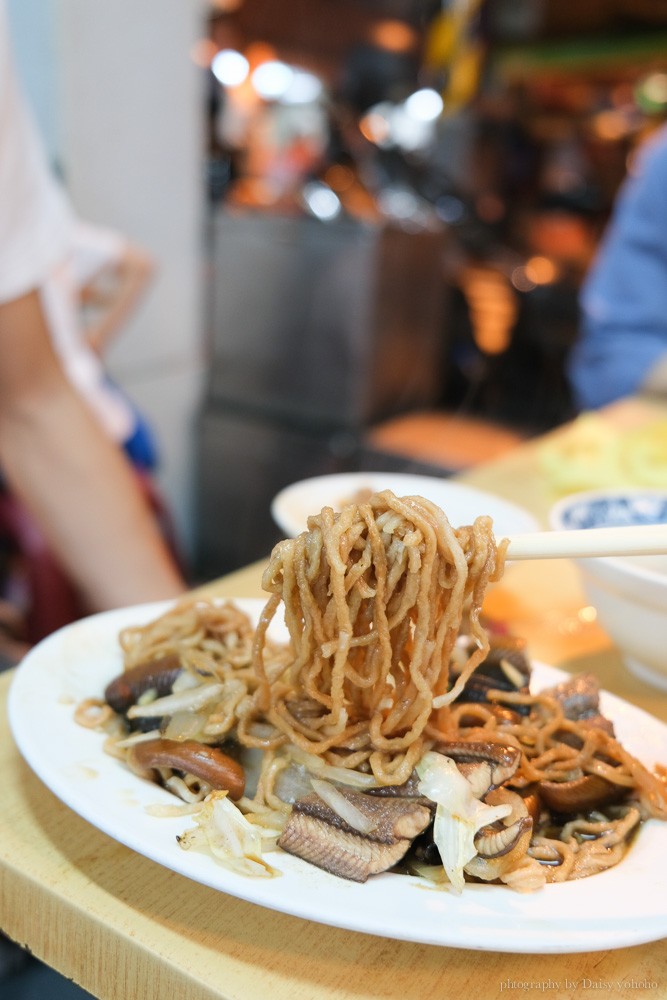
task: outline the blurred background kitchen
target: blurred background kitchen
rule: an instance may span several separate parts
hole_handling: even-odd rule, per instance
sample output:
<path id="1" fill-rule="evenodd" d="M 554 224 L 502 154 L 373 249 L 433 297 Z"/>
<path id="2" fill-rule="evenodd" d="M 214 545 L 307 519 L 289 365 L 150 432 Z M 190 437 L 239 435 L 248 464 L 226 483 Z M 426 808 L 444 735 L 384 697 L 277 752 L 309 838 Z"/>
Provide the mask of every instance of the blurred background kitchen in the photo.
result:
<path id="1" fill-rule="evenodd" d="M 158 266 L 151 289 L 107 357 L 108 368 L 149 419 L 160 448 L 160 484 L 192 582 L 210 578 L 264 556 L 279 536 L 268 505 L 285 484 L 314 475 L 365 468 L 450 474 L 569 420 L 575 413 L 564 368 L 578 329 L 577 295 L 634 149 L 667 115 L 667 9 L 653 0 L 391 0 L 9 0 L 9 10 L 19 70 L 49 154 L 82 218 L 117 229 L 148 250 Z"/>

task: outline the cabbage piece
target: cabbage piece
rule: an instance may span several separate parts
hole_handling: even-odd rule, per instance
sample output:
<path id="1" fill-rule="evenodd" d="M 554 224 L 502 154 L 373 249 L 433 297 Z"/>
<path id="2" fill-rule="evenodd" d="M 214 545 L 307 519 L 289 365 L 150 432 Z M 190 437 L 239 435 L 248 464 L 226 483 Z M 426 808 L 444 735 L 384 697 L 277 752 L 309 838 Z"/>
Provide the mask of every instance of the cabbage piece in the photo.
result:
<path id="1" fill-rule="evenodd" d="M 207 796 L 200 811 L 195 817 L 198 825 L 177 838 L 179 843 L 184 850 L 195 849 L 208 850 L 225 866 L 242 875 L 258 877 L 271 877 L 278 873 L 262 858 L 262 830 L 251 824 L 228 797 L 227 791 L 216 791 Z"/>
<path id="2" fill-rule="evenodd" d="M 291 746 L 287 751 L 295 762 L 306 768 L 309 773 L 326 780 L 364 790 L 378 786 L 378 781 L 372 774 L 359 772 L 353 769 L 329 764 L 318 755 L 308 753 L 295 746 Z"/>
<path id="3" fill-rule="evenodd" d="M 456 893 L 461 893 L 464 885 L 463 867 L 477 854 L 473 838 L 481 828 L 507 816 L 511 811 L 511 806 L 507 804 L 491 807 L 475 798 L 471 786 L 452 759 L 444 755 L 432 751 L 425 754 L 417 766 L 417 772 L 420 779 L 418 787 L 421 793 L 436 803 L 433 837 L 441 857 L 445 871 Z"/>
<path id="4" fill-rule="evenodd" d="M 127 717 L 131 719 L 137 718 L 171 716 L 177 711 L 196 711 L 221 696 L 224 690 L 224 683 L 213 682 L 200 685 L 157 698 L 152 699 L 146 703 L 139 702 L 131 706 L 127 711 Z"/>

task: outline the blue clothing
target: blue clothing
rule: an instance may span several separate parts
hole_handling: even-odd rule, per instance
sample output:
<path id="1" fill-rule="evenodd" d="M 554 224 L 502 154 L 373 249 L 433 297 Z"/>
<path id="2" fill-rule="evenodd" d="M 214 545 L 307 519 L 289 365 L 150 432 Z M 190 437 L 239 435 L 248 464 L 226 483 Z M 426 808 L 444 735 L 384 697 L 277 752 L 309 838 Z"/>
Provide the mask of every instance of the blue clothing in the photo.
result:
<path id="1" fill-rule="evenodd" d="M 132 436 L 123 443 L 123 449 L 135 468 L 145 472 L 154 472 L 158 464 L 157 452 L 153 435 L 147 423 L 140 414 L 136 411 L 137 421 Z"/>
<path id="2" fill-rule="evenodd" d="M 105 373 L 105 382 L 117 394 L 123 399 L 132 417 L 132 432 L 120 443 L 125 453 L 135 467 L 144 472 L 155 472 L 159 463 L 158 451 L 154 435 L 148 423 L 136 406 L 110 377 Z"/>
<path id="3" fill-rule="evenodd" d="M 597 408 L 623 396 L 636 393 L 657 361 L 667 354 L 667 129 L 663 128 L 637 155 L 635 165 L 620 190 L 612 217 L 595 262 L 582 288 L 580 301 L 582 310 L 580 337 L 569 360 L 569 375 L 576 402 L 581 409 Z"/>

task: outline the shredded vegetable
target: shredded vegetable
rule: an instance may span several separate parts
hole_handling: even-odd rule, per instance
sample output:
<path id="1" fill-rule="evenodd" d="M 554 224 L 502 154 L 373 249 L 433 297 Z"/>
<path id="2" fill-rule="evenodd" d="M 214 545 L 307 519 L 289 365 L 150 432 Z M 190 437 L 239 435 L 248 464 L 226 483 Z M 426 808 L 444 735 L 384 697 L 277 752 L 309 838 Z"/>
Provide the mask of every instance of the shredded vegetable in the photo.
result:
<path id="1" fill-rule="evenodd" d="M 474 843 L 475 836 L 481 828 L 509 815 L 511 807 L 505 804 L 492 807 L 485 804 L 474 797 L 471 785 L 461 773 L 452 759 L 441 754 L 430 751 L 425 754 L 417 767 L 420 792 L 437 804 L 434 825 L 434 840 L 440 854 L 445 871 L 455 891 L 461 893 L 464 886 L 464 867 L 477 853 Z"/>

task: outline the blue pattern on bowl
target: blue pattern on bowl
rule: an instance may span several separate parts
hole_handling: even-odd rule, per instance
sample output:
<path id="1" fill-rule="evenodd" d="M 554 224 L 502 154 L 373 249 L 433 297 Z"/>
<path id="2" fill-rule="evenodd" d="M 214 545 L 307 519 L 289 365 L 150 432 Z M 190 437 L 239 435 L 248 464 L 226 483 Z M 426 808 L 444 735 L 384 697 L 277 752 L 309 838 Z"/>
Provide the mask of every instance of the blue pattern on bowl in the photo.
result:
<path id="1" fill-rule="evenodd" d="M 667 497 L 646 495 L 602 497 L 595 499 L 585 499 L 578 503 L 573 499 L 571 507 L 562 511 L 563 528 L 588 528 L 667 523 Z"/>

